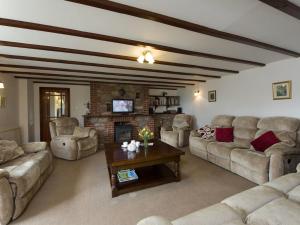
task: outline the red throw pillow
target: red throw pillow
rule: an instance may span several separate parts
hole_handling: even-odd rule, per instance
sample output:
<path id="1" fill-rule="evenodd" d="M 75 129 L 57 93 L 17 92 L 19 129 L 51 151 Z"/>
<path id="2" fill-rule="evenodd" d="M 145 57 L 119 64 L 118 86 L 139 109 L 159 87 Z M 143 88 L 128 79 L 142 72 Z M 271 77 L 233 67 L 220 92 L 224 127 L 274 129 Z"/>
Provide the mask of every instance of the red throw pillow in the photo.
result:
<path id="1" fill-rule="evenodd" d="M 257 152 L 258 151 L 263 152 L 270 147 L 275 144 L 280 142 L 280 141 L 276 136 L 273 131 L 268 131 L 257 138 L 251 142 L 251 144 Z"/>
<path id="2" fill-rule="evenodd" d="M 233 134 L 233 127 L 229 127 L 231 128 L 216 128 L 215 131 L 216 140 L 219 142 L 233 142 L 234 137 Z"/>

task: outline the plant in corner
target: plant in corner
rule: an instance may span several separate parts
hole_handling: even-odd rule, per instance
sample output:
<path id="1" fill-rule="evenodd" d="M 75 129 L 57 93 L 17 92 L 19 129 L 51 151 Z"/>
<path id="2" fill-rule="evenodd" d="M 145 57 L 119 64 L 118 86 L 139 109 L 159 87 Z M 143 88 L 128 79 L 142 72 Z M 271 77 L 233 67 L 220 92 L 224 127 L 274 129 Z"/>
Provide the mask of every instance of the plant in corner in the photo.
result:
<path id="1" fill-rule="evenodd" d="M 144 148 L 147 149 L 148 147 L 148 141 L 153 138 L 154 138 L 154 134 L 148 127 L 144 127 L 144 128 L 139 130 L 138 133 L 139 137 L 143 139 L 144 143 Z"/>

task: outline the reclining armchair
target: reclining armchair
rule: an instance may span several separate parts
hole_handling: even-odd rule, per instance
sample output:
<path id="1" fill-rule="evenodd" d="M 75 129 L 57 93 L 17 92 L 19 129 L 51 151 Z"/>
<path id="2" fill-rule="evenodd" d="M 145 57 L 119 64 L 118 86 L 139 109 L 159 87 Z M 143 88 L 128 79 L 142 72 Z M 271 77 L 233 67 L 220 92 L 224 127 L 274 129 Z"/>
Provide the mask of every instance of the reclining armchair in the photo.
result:
<path id="1" fill-rule="evenodd" d="M 192 117 L 189 115 L 183 114 L 179 114 L 174 117 L 174 118 L 172 126 L 172 130 L 164 127 L 161 128 L 161 140 L 166 143 L 172 146 L 177 147 L 183 147 L 188 145 L 190 132 L 192 127 Z"/>
<path id="2" fill-rule="evenodd" d="M 96 152 L 98 147 L 98 143 L 96 130 L 92 128 L 86 127 L 82 128 L 78 126 L 78 120 L 75 118 L 62 117 L 54 120 L 49 123 L 50 127 L 51 138 L 52 138 L 50 145 L 53 153 L 56 157 L 68 160 L 77 160 L 87 156 Z"/>

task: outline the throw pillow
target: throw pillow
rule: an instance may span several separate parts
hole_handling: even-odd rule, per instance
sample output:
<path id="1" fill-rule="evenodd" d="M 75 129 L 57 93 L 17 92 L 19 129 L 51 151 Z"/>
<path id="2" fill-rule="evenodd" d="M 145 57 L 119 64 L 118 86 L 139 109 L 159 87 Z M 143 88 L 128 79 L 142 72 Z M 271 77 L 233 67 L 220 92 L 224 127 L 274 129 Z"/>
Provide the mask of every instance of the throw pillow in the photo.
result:
<path id="1" fill-rule="evenodd" d="M 20 147 L 18 145 L 15 141 L 1 140 L 0 141 L 0 164 L 2 164 L 9 161 L 17 158 L 23 155 L 24 153 L 23 149 Z"/>
<path id="2" fill-rule="evenodd" d="M 234 137 L 233 132 L 234 128 L 232 127 L 228 128 L 216 128 L 216 135 L 215 133 L 216 137 L 216 140 L 219 142 L 233 142 Z"/>
<path id="3" fill-rule="evenodd" d="M 251 144 L 257 152 L 258 151 L 263 152 L 270 147 L 275 144 L 279 143 L 280 141 L 276 136 L 273 131 L 268 131 L 252 141 Z"/>
<path id="4" fill-rule="evenodd" d="M 210 127 L 207 125 L 206 125 L 203 127 L 198 129 L 197 131 L 201 138 L 206 139 L 213 138 L 215 135 L 215 129 Z"/>

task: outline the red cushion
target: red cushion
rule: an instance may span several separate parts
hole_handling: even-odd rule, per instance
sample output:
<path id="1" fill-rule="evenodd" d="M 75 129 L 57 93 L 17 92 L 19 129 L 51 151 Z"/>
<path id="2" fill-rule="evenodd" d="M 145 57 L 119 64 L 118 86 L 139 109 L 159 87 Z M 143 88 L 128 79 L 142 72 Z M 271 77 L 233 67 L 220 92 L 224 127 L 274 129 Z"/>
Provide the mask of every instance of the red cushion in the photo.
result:
<path id="1" fill-rule="evenodd" d="M 276 136 L 273 131 L 269 131 L 263 134 L 259 137 L 252 141 L 251 144 L 257 152 L 258 151 L 263 152 L 270 147 L 275 144 L 280 142 L 280 141 Z"/>
<path id="2" fill-rule="evenodd" d="M 234 137 L 233 134 L 233 127 L 229 127 L 231 128 L 216 128 L 215 132 L 216 140 L 220 142 L 233 142 Z"/>

